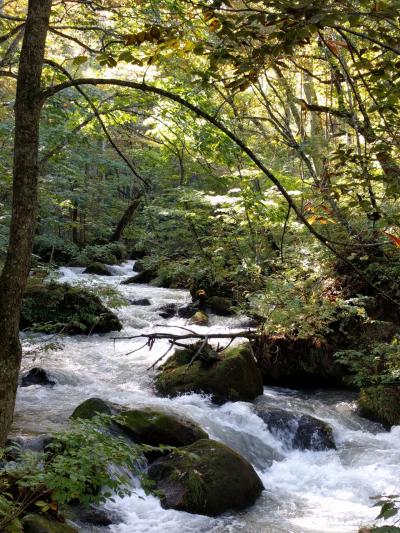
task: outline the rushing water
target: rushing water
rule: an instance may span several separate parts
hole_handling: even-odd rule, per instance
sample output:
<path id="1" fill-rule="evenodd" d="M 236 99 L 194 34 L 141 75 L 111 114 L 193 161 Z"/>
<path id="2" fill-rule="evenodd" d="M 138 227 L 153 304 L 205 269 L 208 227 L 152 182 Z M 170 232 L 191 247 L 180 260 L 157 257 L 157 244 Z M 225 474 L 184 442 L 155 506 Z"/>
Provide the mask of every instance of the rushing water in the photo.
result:
<path id="1" fill-rule="evenodd" d="M 118 517 L 116 524 L 107 528 L 82 528 L 83 532 L 140 533 L 192 533 L 196 532 L 231 533 L 354 533 L 362 526 L 372 522 L 377 512 L 370 497 L 379 494 L 394 494 L 399 487 L 400 473 L 400 427 L 393 428 L 391 432 L 383 432 L 381 427 L 358 417 L 355 413 L 354 396 L 344 391 L 321 391 L 309 393 L 266 387 L 261 401 L 296 412 L 312 414 L 332 425 L 337 446 L 337 451 L 316 452 L 292 450 L 270 433 L 260 418 L 254 414 L 252 403 L 238 402 L 215 406 L 204 396 L 192 394 L 173 399 L 157 398 L 152 388 L 153 371 L 146 370 L 170 346 L 165 341 L 158 342 L 150 352 L 147 348 L 130 353 L 144 343 L 143 339 L 119 340 L 114 343 L 112 338 L 165 330 L 165 326 L 185 326 L 187 321 L 177 318 L 163 319 L 157 314 L 160 306 L 167 303 L 185 304 L 191 299 L 186 291 L 150 287 L 146 285 L 120 285 L 121 281 L 132 275 L 133 261 L 113 268 L 114 275 L 108 278 L 82 274 L 82 268 L 60 268 L 60 281 L 94 286 L 108 284 L 118 289 L 127 300 L 149 298 L 151 306 L 128 305 L 119 309 L 118 314 L 124 326 L 122 332 L 102 335 L 63 337 L 63 350 L 47 352 L 35 360 L 28 354 L 23 360 L 24 369 L 42 365 L 58 382 L 53 388 L 34 386 L 19 389 L 14 427 L 15 434 L 28 436 L 53 430 L 67 423 L 68 417 L 78 404 L 89 397 L 99 397 L 129 406 L 152 406 L 189 416 L 203 427 L 212 437 L 233 447 L 253 464 L 263 481 L 265 490 L 254 506 L 240 513 L 229 513 L 217 518 L 213 518 L 162 509 L 157 498 L 145 495 L 139 487 L 133 495 L 107 504 L 107 508 Z M 193 327 L 200 332 L 217 332 L 240 327 L 241 319 L 212 316 L 209 327 Z"/>

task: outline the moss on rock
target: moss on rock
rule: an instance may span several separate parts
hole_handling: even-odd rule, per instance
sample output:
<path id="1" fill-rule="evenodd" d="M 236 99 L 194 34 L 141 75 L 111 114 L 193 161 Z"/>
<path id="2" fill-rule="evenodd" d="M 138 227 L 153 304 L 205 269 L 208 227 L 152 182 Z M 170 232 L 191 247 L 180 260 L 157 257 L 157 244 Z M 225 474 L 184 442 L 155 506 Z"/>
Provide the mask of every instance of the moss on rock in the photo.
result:
<path id="1" fill-rule="evenodd" d="M 247 345 L 230 348 L 218 354 L 215 360 L 206 365 L 202 360 L 198 359 L 188 366 L 195 352 L 195 348 L 176 351 L 174 355 L 168 359 L 155 381 L 156 388 L 159 393 L 166 396 L 172 396 L 192 392 L 211 394 L 213 399 L 217 403 L 222 403 L 226 401 L 250 401 L 263 392 L 261 373 L 257 367 L 250 349 Z"/>
<path id="2" fill-rule="evenodd" d="M 209 320 L 207 314 L 203 311 L 199 310 L 190 318 L 189 323 L 189 324 L 201 326 L 207 326 Z"/>
<path id="3" fill-rule="evenodd" d="M 387 429 L 394 425 L 400 425 L 400 387 L 387 385 L 380 385 L 376 386 L 370 387 L 361 390 L 358 400 L 359 415 L 374 421 L 382 423 Z"/>
<path id="4" fill-rule="evenodd" d="M 51 520 L 43 516 L 35 514 L 28 514 L 22 519 L 23 531 L 25 533 L 77 533 L 77 530 L 71 526 L 67 524 Z"/>
<path id="5" fill-rule="evenodd" d="M 158 460 L 150 466 L 148 473 L 150 479 L 156 483 L 156 489 L 162 493 L 162 505 L 167 508 L 172 508 L 188 512 L 214 516 L 222 513 L 230 509 L 243 509 L 253 504 L 260 495 L 263 489 L 262 482 L 250 464 L 236 452 L 225 445 L 215 441 L 207 439 L 198 441 L 191 445 L 181 448 Z"/>
<path id="6" fill-rule="evenodd" d="M 232 299 L 227 298 L 219 296 L 213 296 L 205 300 L 205 305 L 214 313 L 221 316 L 230 316 L 234 314 L 232 310 L 233 303 Z"/>
<path id="7" fill-rule="evenodd" d="M 103 305 L 99 298 L 87 290 L 53 282 L 49 284 L 39 284 L 30 286 L 25 294 L 22 308 L 20 324 L 21 329 L 34 327 L 35 331 L 56 332 L 64 331 L 64 333 L 73 334 L 103 333 L 116 330 L 121 330 L 122 326 L 117 316 Z"/>
<path id="8" fill-rule="evenodd" d="M 107 266 L 99 262 L 94 262 L 90 264 L 89 264 L 84 271 L 84 273 L 91 274 L 93 274 L 103 276 L 111 276 L 111 273 Z"/>
<path id="9" fill-rule="evenodd" d="M 154 446 L 164 445 L 173 446 L 182 446 L 190 444 L 201 439 L 208 439 L 208 434 L 199 426 L 193 422 L 177 415 L 171 415 L 162 411 L 147 409 L 123 411 L 115 421 L 121 427 L 137 442 Z"/>
<path id="10" fill-rule="evenodd" d="M 72 414 L 70 418 L 75 419 L 89 419 L 93 418 L 97 414 L 103 414 L 112 415 L 116 414 L 120 412 L 122 408 L 110 402 L 97 398 L 91 398 L 86 400 L 75 409 Z"/>

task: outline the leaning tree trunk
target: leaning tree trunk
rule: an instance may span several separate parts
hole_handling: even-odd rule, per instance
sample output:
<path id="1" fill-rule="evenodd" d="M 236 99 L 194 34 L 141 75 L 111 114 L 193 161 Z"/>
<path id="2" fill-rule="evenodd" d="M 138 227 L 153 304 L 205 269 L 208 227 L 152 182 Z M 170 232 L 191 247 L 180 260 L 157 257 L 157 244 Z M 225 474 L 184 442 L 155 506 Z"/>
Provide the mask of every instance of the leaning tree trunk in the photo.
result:
<path id="1" fill-rule="evenodd" d="M 39 125 L 42 103 L 40 87 L 46 37 L 48 29 L 52 0 L 29 0 L 28 12 L 20 58 L 15 105 L 15 123 L 12 212 L 9 243 L 5 265 L 0 277 L 0 446 L 4 446 L 12 423 L 21 357 L 21 347 L 19 339 L 19 320 L 23 294 L 29 272 L 33 239 L 36 224 L 37 206 L 38 157 L 39 135 Z"/>
<path id="2" fill-rule="evenodd" d="M 110 238 L 110 242 L 115 242 L 120 240 L 125 229 L 131 221 L 136 211 L 139 206 L 142 199 L 143 193 L 139 191 L 135 196 L 124 212 L 121 218 L 117 224 L 115 230 Z"/>

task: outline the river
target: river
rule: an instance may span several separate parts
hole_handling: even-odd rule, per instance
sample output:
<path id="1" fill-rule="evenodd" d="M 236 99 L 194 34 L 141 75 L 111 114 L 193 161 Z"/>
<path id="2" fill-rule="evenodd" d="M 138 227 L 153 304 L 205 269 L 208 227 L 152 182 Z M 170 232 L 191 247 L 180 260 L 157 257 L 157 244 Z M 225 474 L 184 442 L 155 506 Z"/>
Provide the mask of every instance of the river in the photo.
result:
<path id="1" fill-rule="evenodd" d="M 265 490 L 255 505 L 245 511 L 212 518 L 163 509 L 156 497 L 148 496 L 138 487 L 133 495 L 107 503 L 106 508 L 117 517 L 116 523 L 108 528 L 84 527 L 81 532 L 140 533 L 356 533 L 361 525 L 370 524 L 378 513 L 371 499 L 375 494 L 395 494 L 400 485 L 400 425 L 385 433 L 379 425 L 358 417 L 355 412 L 354 394 L 344 391 L 302 391 L 265 387 L 263 397 L 257 400 L 295 412 L 311 414 L 329 423 L 333 429 L 337 449 L 324 452 L 300 451 L 291 449 L 271 434 L 254 411 L 251 403 L 239 402 L 216 406 L 206 397 L 196 394 L 170 399 L 157 397 L 152 388 L 154 372 L 146 370 L 168 347 L 168 343 L 158 341 L 151 351 L 146 348 L 127 355 L 144 343 L 143 339 L 113 341 L 112 338 L 165 330 L 165 326 L 186 326 L 187 322 L 181 318 L 162 319 L 158 313 L 160 306 L 169 303 L 185 304 L 191 300 L 187 291 L 151 287 L 147 285 L 120 285 L 121 281 L 131 276 L 134 262 L 129 261 L 120 266 L 112 267 L 114 276 L 101 278 L 82 273 L 83 269 L 63 267 L 59 271 L 59 281 L 93 287 L 106 284 L 113 286 L 128 300 L 147 298 L 152 302 L 150 306 L 127 305 L 116 310 L 124 327 L 121 332 L 99 335 L 62 337 L 63 350 L 50 350 L 35 358 L 28 354 L 23 359 L 23 370 L 42 365 L 57 381 L 53 388 L 37 386 L 19 388 L 13 434 L 29 436 L 54 430 L 67 424 L 69 416 L 77 405 L 87 398 L 97 397 L 133 407 L 152 406 L 189 416 L 203 427 L 211 437 L 234 448 L 251 462 L 262 479 Z M 200 332 L 215 332 L 239 328 L 243 319 L 212 316 L 208 327 L 190 327 Z"/>

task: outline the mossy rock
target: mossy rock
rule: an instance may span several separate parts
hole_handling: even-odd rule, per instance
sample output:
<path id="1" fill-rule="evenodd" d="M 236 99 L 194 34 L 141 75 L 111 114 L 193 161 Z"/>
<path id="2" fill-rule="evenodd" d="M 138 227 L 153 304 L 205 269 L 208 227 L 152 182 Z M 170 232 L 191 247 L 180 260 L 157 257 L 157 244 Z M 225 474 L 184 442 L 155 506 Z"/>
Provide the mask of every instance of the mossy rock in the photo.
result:
<path id="1" fill-rule="evenodd" d="M 396 386 L 382 385 L 370 387 L 361 390 L 358 400 L 358 412 L 361 416 L 374 421 L 379 422 L 387 428 L 389 428 L 394 425 L 400 425 L 400 387 Z"/>
<path id="2" fill-rule="evenodd" d="M 87 290 L 53 282 L 49 284 L 33 284 L 27 290 L 24 296 L 20 322 L 21 329 L 33 327 L 36 331 L 53 332 L 61 332 L 71 334 L 103 333 L 122 330 L 122 326 L 117 316 L 103 305 L 99 298 Z"/>
<path id="3" fill-rule="evenodd" d="M 213 296 L 205 300 L 205 305 L 214 313 L 221 316 L 230 316 L 234 314 L 234 311 L 232 310 L 233 302 L 231 299 L 219 296 Z"/>
<path id="4" fill-rule="evenodd" d="M 190 444 L 201 439 L 208 439 L 208 434 L 202 428 L 192 421 L 176 414 L 170 414 L 164 411 L 152 409 L 153 408 L 129 409 L 117 404 L 97 398 L 90 398 L 82 403 L 75 409 L 70 418 L 75 419 L 90 419 L 99 414 L 104 414 L 113 416 L 113 422 L 112 427 L 114 431 L 125 434 L 132 438 L 136 443 L 147 444 L 153 446 L 165 445 L 170 446 L 182 446 Z"/>
<path id="5" fill-rule="evenodd" d="M 171 508 L 192 513 L 215 516 L 231 509 L 238 510 L 243 509 L 253 504 L 260 495 L 263 489 L 262 482 L 250 464 L 236 452 L 225 445 L 209 439 L 200 440 L 189 446 L 183 447 L 156 461 L 149 467 L 148 477 L 156 483 L 156 490 L 162 492 L 161 502 L 164 508 Z"/>
<path id="6" fill-rule="evenodd" d="M 221 403 L 228 401 L 251 401 L 263 392 L 261 373 L 257 367 L 249 346 L 245 345 L 230 348 L 216 355 L 215 359 L 211 359 L 211 364 L 206 363 L 199 358 L 189 366 L 188 365 L 196 351 L 197 344 L 192 349 L 178 350 L 173 356 L 168 359 L 155 381 L 155 387 L 161 395 L 173 397 L 181 394 L 193 392 L 211 394 L 214 402 Z"/>
<path id="7" fill-rule="evenodd" d="M 86 400 L 77 407 L 75 409 L 70 417 L 70 418 L 75 419 L 90 419 L 99 414 L 114 415 L 118 413 L 122 410 L 122 407 L 107 401 L 105 401 L 99 398 L 91 398 Z"/>
<path id="8" fill-rule="evenodd" d="M 163 445 L 174 446 L 184 446 L 195 442 L 201 439 L 208 439 L 208 434 L 199 426 L 193 422 L 178 415 L 171 415 L 165 412 L 151 409 L 136 409 L 122 412 L 115 420 L 116 424 L 124 429 L 135 442 L 155 446 Z"/>
<path id="9" fill-rule="evenodd" d="M 89 264 L 84 271 L 84 273 L 89 274 L 93 274 L 103 276 L 110 276 L 112 275 L 107 266 L 99 262 L 94 262 L 90 264 Z"/>
<path id="10" fill-rule="evenodd" d="M 47 518 L 43 516 L 35 514 L 28 514 L 22 519 L 23 531 L 25 533 L 78 533 L 78 530 L 74 528 L 67 524 L 54 521 Z"/>
<path id="11" fill-rule="evenodd" d="M 199 310 L 190 318 L 189 323 L 189 324 L 194 325 L 203 326 L 207 326 L 209 320 L 207 314 L 203 311 Z"/>

